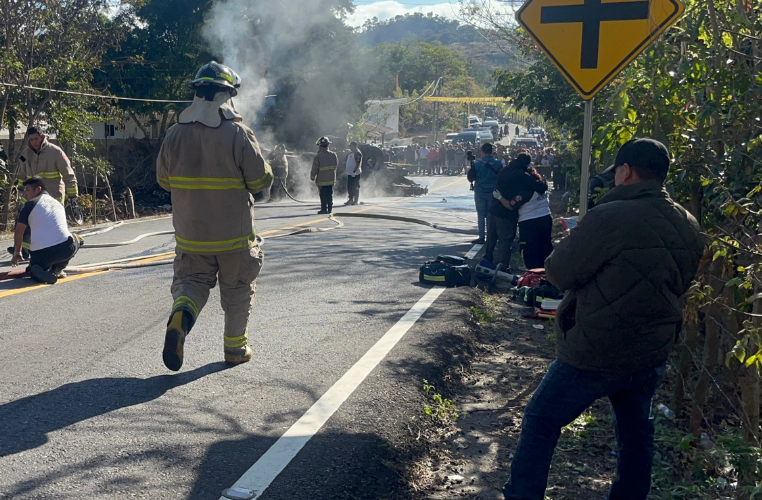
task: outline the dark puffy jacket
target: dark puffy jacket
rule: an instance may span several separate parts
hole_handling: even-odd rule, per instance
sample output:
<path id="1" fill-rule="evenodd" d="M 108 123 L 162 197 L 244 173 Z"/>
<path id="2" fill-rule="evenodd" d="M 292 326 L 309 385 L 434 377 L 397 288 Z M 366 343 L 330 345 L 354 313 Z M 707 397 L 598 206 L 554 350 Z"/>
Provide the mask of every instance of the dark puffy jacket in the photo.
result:
<path id="1" fill-rule="evenodd" d="M 686 210 L 672 201 L 660 182 L 642 182 L 633 185 L 617 187 L 608 192 L 572 231 L 570 236 L 559 242 L 545 263 L 548 280 L 560 289 L 567 291 L 556 315 L 557 354 L 560 359 L 582 370 L 629 373 L 664 363 L 672 349 L 681 320 L 684 297 L 695 275 L 704 247 L 698 223 Z"/>

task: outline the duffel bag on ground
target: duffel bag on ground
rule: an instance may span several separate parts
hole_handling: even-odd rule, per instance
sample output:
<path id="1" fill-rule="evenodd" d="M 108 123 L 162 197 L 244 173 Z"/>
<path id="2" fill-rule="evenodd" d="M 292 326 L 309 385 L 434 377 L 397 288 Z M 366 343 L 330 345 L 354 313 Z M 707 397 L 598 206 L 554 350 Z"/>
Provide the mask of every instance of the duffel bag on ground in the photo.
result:
<path id="1" fill-rule="evenodd" d="M 419 275 L 419 281 L 425 284 L 446 286 L 446 276 L 448 269 L 452 266 L 439 262 L 427 262 L 420 268 Z"/>
<path id="2" fill-rule="evenodd" d="M 428 262 L 421 267 L 419 273 L 419 281 L 424 284 L 446 286 L 466 286 L 470 284 L 471 274 L 470 268 L 466 265 L 454 266 L 438 261 L 436 262 Z"/>

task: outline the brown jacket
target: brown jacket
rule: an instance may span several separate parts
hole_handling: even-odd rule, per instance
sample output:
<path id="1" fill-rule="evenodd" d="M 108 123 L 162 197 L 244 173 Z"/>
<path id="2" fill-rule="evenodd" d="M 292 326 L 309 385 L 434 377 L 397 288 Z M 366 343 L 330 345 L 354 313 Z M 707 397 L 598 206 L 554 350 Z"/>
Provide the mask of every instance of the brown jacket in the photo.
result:
<path id="1" fill-rule="evenodd" d="M 234 120 L 223 120 L 218 128 L 210 128 L 200 123 L 176 124 L 168 130 L 157 160 L 157 180 L 160 186 L 172 194 L 173 216 L 177 248 L 185 252 L 209 255 L 245 251 L 255 242 L 254 201 L 252 195 L 269 188 L 273 180 L 272 170 L 262 156 L 258 143 L 251 129 Z"/>
<path id="2" fill-rule="evenodd" d="M 321 149 L 317 154 L 314 159 L 310 177 L 315 182 L 318 187 L 327 186 L 332 186 L 336 183 L 336 178 L 338 162 L 338 158 L 336 154 L 326 149 Z"/>
<path id="3" fill-rule="evenodd" d="M 19 172 L 17 177 L 19 181 L 23 181 L 34 176 L 39 176 L 44 180 L 47 190 L 50 196 L 62 202 L 65 195 L 74 196 L 78 194 L 76 177 L 67 156 L 61 148 L 48 142 L 47 137 L 42 142 L 39 154 L 29 146 L 23 150 L 19 158 Z"/>

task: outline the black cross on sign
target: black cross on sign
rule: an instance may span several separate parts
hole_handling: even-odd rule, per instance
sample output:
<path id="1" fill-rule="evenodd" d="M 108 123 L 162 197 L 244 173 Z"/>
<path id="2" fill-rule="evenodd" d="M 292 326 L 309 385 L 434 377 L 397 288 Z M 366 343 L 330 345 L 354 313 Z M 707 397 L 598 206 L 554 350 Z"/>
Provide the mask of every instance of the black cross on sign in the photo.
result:
<path id="1" fill-rule="evenodd" d="M 583 23 L 583 28 L 582 32 L 581 69 L 597 69 L 598 65 L 600 24 L 605 21 L 646 20 L 650 18 L 650 1 L 621 2 L 613 3 L 604 3 L 600 0 L 584 0 L 584 4 L 580 5 L 550 6 L 541 8 L 541 24 L 570 23 Z"/>

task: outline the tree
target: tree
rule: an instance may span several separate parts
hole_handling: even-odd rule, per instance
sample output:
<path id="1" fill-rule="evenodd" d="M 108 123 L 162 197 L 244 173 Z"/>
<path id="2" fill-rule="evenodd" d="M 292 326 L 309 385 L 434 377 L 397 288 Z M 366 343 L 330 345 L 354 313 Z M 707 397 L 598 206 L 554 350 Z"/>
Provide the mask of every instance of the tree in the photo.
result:
<path id="1" fill-rule="evenodd" d="M 59 133 L 68 140 L 80 139 L 82 135 L 71 118 L 90 103 L 79 98 L 28 88 L 33 87 L 62 90 L 93 92 L 91 84 L 92 71 L 99 66 L 101 56 L 110 43 L 118 41 L 121 31 L 105 14 L 108 2 L 104 0 L 54 0 L 43 2 L 0 0 L 0 42 L 5 49 L 0 55 L 0 70 L 4 82 L 15 86 L 4 86 L 0 100 L 0 124 L 12 130 L 20 123 L 27 125 L 45 122 L 49 131 Z M 12 179 L 3 192 L 3 208 L 0 224 L 7 229 Z M 11 142 L 8 153 L 10 169 L 14 173 L 19 152 Z"/>
<path id="2" fill-rule="evenodd" d="M 148 0 L 123 10 L 119 15 L 119 21 L 130 28 L 123 41 L 106 52 L 94 83 L 107 92 L 125 97 L 162 100 L 184 100 L 189 98 L 189 91 L 186 84 L 191 79 L 193 72 L 212 58 L 202 37 L 201 30 L 206 16 L 214 4 L 213 0 Z M 170 124 L 170 115 L 186 106 L 178 103 L 118 101 L 118 107 L 135 122 L 146 140 L 150 139 L 152 126 L 157 124 L 158 138 L 162 138 Z"/>

